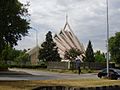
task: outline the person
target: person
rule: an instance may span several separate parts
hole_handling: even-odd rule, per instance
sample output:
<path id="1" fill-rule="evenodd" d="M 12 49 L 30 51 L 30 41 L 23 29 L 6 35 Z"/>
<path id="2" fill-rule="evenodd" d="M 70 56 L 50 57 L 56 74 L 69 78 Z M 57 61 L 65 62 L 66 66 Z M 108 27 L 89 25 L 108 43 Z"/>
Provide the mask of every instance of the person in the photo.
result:
<path id="1" fill-rule="evenodd" d="M 79 76 L 81 72 L 80 65 L 81 61 L 79 57 L 78 57 L 75 59 L 76 63 L 76 67 L 78 70 L 78 71 Z"/>

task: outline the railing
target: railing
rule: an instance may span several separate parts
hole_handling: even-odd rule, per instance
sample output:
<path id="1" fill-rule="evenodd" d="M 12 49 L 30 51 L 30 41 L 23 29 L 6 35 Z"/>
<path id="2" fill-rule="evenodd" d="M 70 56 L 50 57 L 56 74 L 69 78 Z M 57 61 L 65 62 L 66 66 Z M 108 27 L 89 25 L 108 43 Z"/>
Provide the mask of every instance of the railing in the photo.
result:
<path id="1" fill-rule="evenodd" d="M 48 62 L 47 64 L 47 68 L 50 69 L 76 69 L 76 62 Z M 86 69 L 97 69 L 95 70 L 99 69 L 102 69 L 106 67 L 106 63 L 98 63 L 90 62 L 92 63 L 85 62 L 83 63 L 81 63 L 80 66 L 81 68 Z M 110 66 L 112 66 L 111 64 Z"/>

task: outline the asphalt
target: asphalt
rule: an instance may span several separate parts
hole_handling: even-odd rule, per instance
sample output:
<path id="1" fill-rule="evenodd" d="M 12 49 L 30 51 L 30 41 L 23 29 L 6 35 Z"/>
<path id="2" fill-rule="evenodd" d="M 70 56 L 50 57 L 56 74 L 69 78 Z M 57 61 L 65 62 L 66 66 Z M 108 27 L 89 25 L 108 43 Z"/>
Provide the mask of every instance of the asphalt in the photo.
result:
<path id="1" fill-rule="evenodd" d="M 44 80 L 59 79 L 80 79 L 93 78 L 97 78 L 97 75 L 95 73 L 87 74 L 79 74 L 81 75 L 76 74 L 72 74 L 58 73 L 49 72 L 37 70 L 23 69 L 9 69 L 9 71 L 0 71 L 0 80 Z"/>

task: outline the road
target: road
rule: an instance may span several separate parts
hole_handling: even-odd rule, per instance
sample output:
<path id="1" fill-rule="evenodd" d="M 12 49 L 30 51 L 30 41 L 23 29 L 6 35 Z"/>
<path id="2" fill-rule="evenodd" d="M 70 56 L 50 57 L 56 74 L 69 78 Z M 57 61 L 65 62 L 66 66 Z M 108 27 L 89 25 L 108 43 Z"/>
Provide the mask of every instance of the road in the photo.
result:
<path id="1" fill-rule="evenodd" d="M 79 74 L 81 75 L 75 74 L 71 74 L 59 73 L 44 71 L 37 70 L 23 69 L 8 69 L 11 71 L 9 72 L 0 73 L 0 80 L 44 80 L 59 79 L 89 79 L 87 78 L 93 79 L 91 78 L 97 79 L 97 75 L 95 73 L 85 74 Z"/>

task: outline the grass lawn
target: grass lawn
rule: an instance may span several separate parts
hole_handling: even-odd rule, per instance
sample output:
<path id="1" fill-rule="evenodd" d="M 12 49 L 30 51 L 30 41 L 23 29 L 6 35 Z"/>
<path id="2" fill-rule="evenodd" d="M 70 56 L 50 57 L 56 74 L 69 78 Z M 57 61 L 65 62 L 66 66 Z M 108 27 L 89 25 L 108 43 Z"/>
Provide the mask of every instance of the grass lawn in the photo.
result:
<path id="1" fill-rule="evenodd" d="M 103 86 L 116 85 L 120 85 L 120 80 L 115 80 L 99 79 L 81 79 L 79 80 L 37 80 L 29 81 L 31 80 L 25 81 L 0 81 L 0 90 L 30 90 L 36 87 L 43 86 L 68 86 L 83 87 L 90 87 Z"/>

